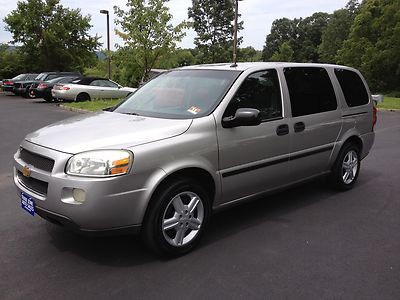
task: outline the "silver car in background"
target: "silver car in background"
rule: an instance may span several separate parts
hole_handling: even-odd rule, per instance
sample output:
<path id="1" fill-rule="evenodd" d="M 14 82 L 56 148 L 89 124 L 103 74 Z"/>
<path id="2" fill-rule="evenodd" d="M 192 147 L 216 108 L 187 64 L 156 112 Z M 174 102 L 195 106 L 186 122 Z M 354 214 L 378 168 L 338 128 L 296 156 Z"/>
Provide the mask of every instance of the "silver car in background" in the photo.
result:
<path id="1" fill-rule="evenodd" d="M 373 144 L 376 113 L 366 82 L 356 69 L 335 65 L 280 63 L 239 63 L 236 67 L 228 64 L 193 66 L 165 72 L 142 87 L 111 111 L 77 116 L 45 127 L 26 136 L 14 157 L 14 179 L 23 208 L 33 215 L 37 214 L 54 223 L 79 231 L 94 233 L 121 231 L 140 231 L 146 243 L 152 250 L 165 255 L 173 256 L 185 254 L 198 244 L 213 211 L 321 176 L 327 176 L 335 189 L 346 190 L 353 187 L 359 174 L 361 160 L 367 156 Z"/>
<path id="2" fill-rule="evenodd" d="M 128 95 L 136 91 L 136 88 L 124 87 L 111 80 L 102 78 L 94 77 L 85 77 L 68 84 L 57 84 L 53 87 L 52 91 L 52 95 L 53 99 L 57 100 L 76 101 L 86 101 L 94 99 L 103 99 L 120 98 L 124 98 Z"/>

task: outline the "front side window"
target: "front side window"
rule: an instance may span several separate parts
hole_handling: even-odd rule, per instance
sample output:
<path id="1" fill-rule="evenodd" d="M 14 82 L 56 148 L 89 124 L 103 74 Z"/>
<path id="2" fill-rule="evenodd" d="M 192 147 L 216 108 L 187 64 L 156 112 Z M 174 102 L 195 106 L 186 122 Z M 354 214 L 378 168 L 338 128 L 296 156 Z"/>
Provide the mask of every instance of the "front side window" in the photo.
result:
<path id="1" fill-rule="evenodd" d="M 262 71 L 251 74 L 245 79 L 231 101 L 224 115 L 225 116 L 233 116 L 238 108 L 253 108 L 259 110 L 263 121 L 282 117 L 282 105 L 280 87 L 277 71 L 274 69 Z"/>
<path id="2" fill-rule="evenodd" d="M 363 82 L 358 74 L 352 71 L 343 69 L 335 69 L 335 74 L 338 80 L 344 95 L 346 102 L 349 107 L 364 105 L 369 103 L 369 97 L 367 91 Z"/>
<path id="3" fill-rule="evenodd" d="M 114 88 L 118 88 L 118 85 L 110 81 L 104 80 L 103 79 L 103 83 L 104 85 L 102 86 Z"/>
<path id="4" fill-rule="evenodd" d="M 316 67 L 291 67 L 284 69 L 284 72 L 289 92 L 291 105 L 292 115 L 294 117 L 319 113 L 336 110 L 337 106 L 337 102 L 334 90 L 331 81 L 327 72 L 324 68 Z"/>
<path id="5" fill-rule="evenodd" d="M 238 76 L 240 75 L 240 71 L 232 70 L 193 70 L 175 70 L 163 73 L 150 81 L 134 93 L 113 111 L 120 113 L 135 114 L 152 117 L 183 119 L 190 119 L 202 117 L 207 115 L 215 109 Z"/>

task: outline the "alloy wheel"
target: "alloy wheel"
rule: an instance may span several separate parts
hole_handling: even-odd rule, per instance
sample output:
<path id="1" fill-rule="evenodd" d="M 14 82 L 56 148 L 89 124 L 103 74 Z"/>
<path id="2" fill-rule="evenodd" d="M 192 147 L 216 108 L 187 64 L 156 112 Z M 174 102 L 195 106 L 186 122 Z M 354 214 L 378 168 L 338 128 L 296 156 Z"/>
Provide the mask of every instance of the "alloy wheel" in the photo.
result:
<path id="1" fill-rule="evenodd" d="M 351 184 L 354 180 L 356 177 L 358 169 L 358 157 L 357 153 L 353 150 L 349 151 L 349 153 L 348 151 L 343 160 L 342 167 L 342 178 L 344 183 L 347 184 Z"/>
<path id="2" fill-rule="evenodd" d="M 185 191 L 174 196 L 167 206 L 164 212 L 161 226 L 164 238 L 171 245 L 177 247 L 183 246 L 191 242 L 197 235 L 200 231 L 204 218 L 205 211 L 202 199 L 195 193 L 189 191 Z"/>

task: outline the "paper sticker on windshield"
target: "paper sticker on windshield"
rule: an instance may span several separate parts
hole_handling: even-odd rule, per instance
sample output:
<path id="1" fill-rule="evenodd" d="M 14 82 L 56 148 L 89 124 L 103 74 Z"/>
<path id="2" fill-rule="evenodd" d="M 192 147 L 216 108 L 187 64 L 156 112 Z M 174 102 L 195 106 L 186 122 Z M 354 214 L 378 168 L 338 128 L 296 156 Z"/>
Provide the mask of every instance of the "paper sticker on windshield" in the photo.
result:
<path id="1" fill-rule="evenodd" d="M 201 111 L 201 109 L 195 106 L 191 106 L 193 107 L 190 107 L 187 111 L 191 113 L 196 115 L 197 114 Z"/>

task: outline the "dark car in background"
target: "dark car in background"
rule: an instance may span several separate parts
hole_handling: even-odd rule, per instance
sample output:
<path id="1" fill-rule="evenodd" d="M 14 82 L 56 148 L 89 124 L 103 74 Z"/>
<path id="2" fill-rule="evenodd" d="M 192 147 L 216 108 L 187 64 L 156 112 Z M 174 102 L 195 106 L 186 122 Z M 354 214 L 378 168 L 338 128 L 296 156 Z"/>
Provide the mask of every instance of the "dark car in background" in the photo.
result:
<path id="1" fill-rule="evenodd" d="M 28 80 L 20 81 L 15 83 L 13 91 L 16 95 L 20 95 L 24 96 L 28 98 L 34 98 L 35 96 L 34 94 L 30 94 L 30 88 L 38 86 L 41 82 L 47 81 L 56 78 L 68 76 L 74 76 L 78 77 L 81 76 L 81 72 L 42 72 L 44 73 L 40 73 L 37 77 L 32 80 Z"/>
<path id="2" fill-rule="evenodd" d="M 68 76 L 64 77 L 60 77 L 48 80 L 40 83 L 35 87 L 33 86 L 37 84 L 32 84 L 29 90 L 30 95 L 31 95 L 37 98 L 43 98 L 45 101 L 50 102 L 53 100 L 51 91 L 55 84 L 61 84 L 70 83 L 76 80 L 80 80 L 80 77 L 74 76 Z"/>
<path id="3" fill-rule="evenodd" d="M 8 92 L 13 92 L 15 82 L 30 80 L 34 80 L 38 75 L 39 74 L 27 73 L 23 73 L 25 74 L 20 74 L 16 76 L 11 79 L 3 79 L 2 82 L 2 90 Z"/>

